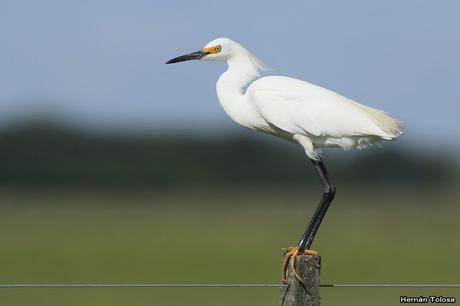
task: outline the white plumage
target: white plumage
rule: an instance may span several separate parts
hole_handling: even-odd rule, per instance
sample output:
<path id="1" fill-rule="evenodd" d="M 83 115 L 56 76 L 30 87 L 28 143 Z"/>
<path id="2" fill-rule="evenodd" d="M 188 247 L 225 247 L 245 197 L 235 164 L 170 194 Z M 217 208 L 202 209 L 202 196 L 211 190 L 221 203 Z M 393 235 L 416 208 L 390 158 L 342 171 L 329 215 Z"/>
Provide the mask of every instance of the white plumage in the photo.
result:
<path id="1" fill-rule="evenodd" d="M 269 76 L 260 78 L 260 71 L 266 69 L 265 65 L 241 45 L 227 38 L 218 38 L 208 43 L 202 50 L 170 60 L 168 64 L 192 59 L 225 61 L 228 65 L 228 69 L 218 79 L 216 87 L 219 100 L 226 113 L 238 124 L 251 129 L 271 134 L 298 143 L 303 146 L 308 157 L 316 160 L 319 156 L 318 152 L 321 147 L 341 147 L 345 149 L 358 148 L 364 148 L 382 140 L 391 140 L 402 134 L 402 128 L 400 122 L 390 117 L 384 112 L 358 103 L 324 88 L 296 79 L 280 76 Z"/>
<path id="2" fill-rule="evenodd" d="M 382 140 L 391 140 L 402 134 L 402 128 L 400 123 L 382 111 L 360 104 L 324 88 L 296 79 L 280 76 L 269 76 L 260 78 L 260 70 L 264 69 L 264 65 L 238 43 L 226 38 L 220 38 L 209 43 L 204 49 L 221 46 L 220 53 L 206 55 L 203 59 L 208 60 L 225 60 L 228 65 L 228 70 L 222 74 L 217 83 L 217 94 L 220 102 L 227 114 L 237 123 L 245 127 L 277 136 L 301 144 L 310 158 L 317 158 L 318 148 L 339 146 L 345 149 L 356 148 L 360 149 Z"/>

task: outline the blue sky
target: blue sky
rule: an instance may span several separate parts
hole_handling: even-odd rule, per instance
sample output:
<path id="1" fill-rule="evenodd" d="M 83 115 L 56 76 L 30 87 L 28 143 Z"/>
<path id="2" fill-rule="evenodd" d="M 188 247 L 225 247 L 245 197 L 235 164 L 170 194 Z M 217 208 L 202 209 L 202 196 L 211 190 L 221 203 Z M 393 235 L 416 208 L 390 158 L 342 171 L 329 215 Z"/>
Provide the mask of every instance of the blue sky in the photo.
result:
<path id="1" fill-rule="evenodd" d="M 426 0 L 352 1 L 146 1 L 0 1 L 0 120 L 3 124 L 36 116 L 57 118 L 83 128 L 97 130 L 132 130 L 193 132 L 222 131 L 237 129 L 218 104 L 214 83 L 225 68 L 224 63 L 190 62 L 174 65 L 163 65 L 166 60 L 189 51 L 195 51 L 214 38 L 224 36 L 240 42 L 272 68 L 271 74 L 289 75 L 326 87 L 365 104 L 385 110 L 406 123 L 406 136 L 422 143 L 459 142 L 460 84 L 460 2 L 456 0 L 430 1 Z"/>

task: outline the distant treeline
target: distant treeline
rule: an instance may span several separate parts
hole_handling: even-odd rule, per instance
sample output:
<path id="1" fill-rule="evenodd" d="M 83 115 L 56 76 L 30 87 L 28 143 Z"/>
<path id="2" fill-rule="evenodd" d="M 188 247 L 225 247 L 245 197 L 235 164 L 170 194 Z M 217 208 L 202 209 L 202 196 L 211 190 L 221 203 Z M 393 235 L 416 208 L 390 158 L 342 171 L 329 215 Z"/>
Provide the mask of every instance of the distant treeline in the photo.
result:
<path id="1" fill-rule="evenodd" d="M 155 188 L 172 187 L 182 185 L 280 184 L 302 184 L 316 179 L 313 169 L 300 147 L 281 141 L 268 141 L 255 136 L 251 133 L 217 138 L 166 136 L 122 136 L 92 135 L 54 126 L 38 125 L 0 131 L 0 186 L 142 186 Z M 413 185 L 432 184 L 449 184 L 458 179 L 458 162 L 452 157 L 441 155 L 416 152 L 394 143 L 386 145 L 384 149 L 376 148 L 360 152 L 334 153 L 326 153 L 325 160 L 336 181 L 364 184 L 377 184 L 384 183 Z"/>

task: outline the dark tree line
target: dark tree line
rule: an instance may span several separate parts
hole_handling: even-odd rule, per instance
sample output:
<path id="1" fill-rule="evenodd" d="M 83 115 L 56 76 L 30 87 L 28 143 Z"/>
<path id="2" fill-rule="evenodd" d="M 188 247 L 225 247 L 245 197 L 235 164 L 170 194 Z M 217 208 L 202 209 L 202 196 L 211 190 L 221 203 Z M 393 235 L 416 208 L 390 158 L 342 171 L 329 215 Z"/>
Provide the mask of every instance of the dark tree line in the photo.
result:
<path id="1" fill-rule="evenodd" d="M 287 143 L 266 141 L 250 136 L 230 136 L 222 139 L 195 137 L 186 138 L 175 136 L 103 136 L 91 135 L 49 125 L 40 125 L 4 130 L 0 135 L 0 186 L 146 186 L 162 188 L 166 186 L 200 184 L 207 185 L 256 184 L 302 184 L 310 180 L 316 180 L 313 169 L 299 147 Z M 337 179 L 351 183 L 368 184 L 390 183 L 395 184 L 450 184 L 458 179 L 458 166 L 455 158 L 432 153 L 423 155 L 418 152 L 411 151 L 398 144 L 392 144 L 383 149 L 372 149 L 360 152 L 336 153 L 328 153 L 325 157 L 331 171 Z"/>

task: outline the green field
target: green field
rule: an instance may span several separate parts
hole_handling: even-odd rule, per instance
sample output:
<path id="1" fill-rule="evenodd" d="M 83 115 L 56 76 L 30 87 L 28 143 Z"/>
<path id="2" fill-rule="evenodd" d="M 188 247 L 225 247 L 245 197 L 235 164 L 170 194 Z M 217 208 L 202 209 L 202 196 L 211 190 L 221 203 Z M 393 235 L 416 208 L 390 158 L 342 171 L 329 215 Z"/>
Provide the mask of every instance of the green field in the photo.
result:
<path id="1" fill-rule="evenodd" d="M 281 248 L 295 244 L 319 198 L 319 191 L 314 188 L 283 190 L 272 188 L 249 188 L 234 190 L 209 190 L 197 188 L 159 192 L 135 190 L 123 191 L 5 191 L 0 191 L 0 284 L 25 283 L 278 283 Z M 458 191 L 423 189 L 420 193 L 384 188 L 360 193 L 355 189 L 341 187 L 313 247 L 322 254 L 322 283 L 460 283 L 460 233 Z M 0 305 L 60 305 L 94 305 L 103 306 L 136 305 L 277 305 L 279 292 L 277 288 L 235 289 L 0 289 Z M 399 305 L 399 295 L 427 295 L 442 294 L 460 299 L 460 289 L 439 290 L 429 289 L 360 289 L 326 288 L 321 291 L 322 305 Z"/>

